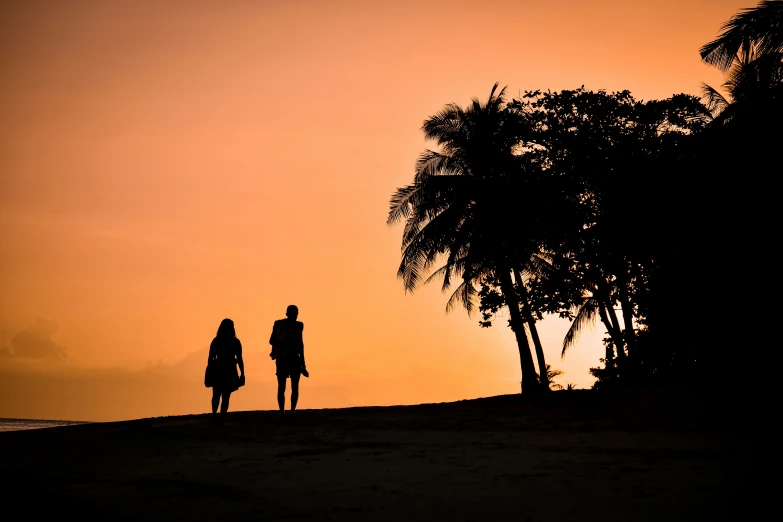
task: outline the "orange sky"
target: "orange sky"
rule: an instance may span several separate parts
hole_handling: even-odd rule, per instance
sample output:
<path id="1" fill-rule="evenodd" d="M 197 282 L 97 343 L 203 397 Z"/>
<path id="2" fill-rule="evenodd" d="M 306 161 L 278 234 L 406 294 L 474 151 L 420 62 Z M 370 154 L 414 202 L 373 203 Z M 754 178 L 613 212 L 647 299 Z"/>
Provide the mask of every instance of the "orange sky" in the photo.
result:
<path id="1" fill-rule="evenodd" d="M 246 354 L 248 385 L 232 397 L 232 409 L 275 408 L 274 365 L 267 355 L 269 331 L 289 303 L 299 305 L 311 378 L 302 382 L 301 408 L 430 402 L 518 392 L 521 371 L 513 335 L 500 317 L 493 329 L 483 329 L 462 310 L 445 315 L 446 298 L 435 284 L 409 296 L 396 278 L 402 227 L 385 226 L 390 194 L 412 180 L 415 157 L 427 146 L 419 129 L 423 120 L 449 102 L 467 103 L 473 96 L 485 99 L 496 80 L 513 94 L 529 89 L 628 89 L 641 100 L 697 92 L 702 81 L 719 87 L 722 75 L 699 62 L 698 47 L 716 36 L 722 22 L 748 3 L 729 1 L 393 2 L 327 1 L 98 1 L 4 2 L 0 8 L 0 356 L 0 417 L 107 420 L 208 411 L 210 393 L 200 383 L 208 345 L 223 317 L 233 318 Z M 558 382 L 590 386 L 589 366 L 598 366 L 603 328 L 587 336 L 561 361 L 558 352 L 568 321 L 550 318 L 540 326 L 549 364 L 566 372 Z"/>

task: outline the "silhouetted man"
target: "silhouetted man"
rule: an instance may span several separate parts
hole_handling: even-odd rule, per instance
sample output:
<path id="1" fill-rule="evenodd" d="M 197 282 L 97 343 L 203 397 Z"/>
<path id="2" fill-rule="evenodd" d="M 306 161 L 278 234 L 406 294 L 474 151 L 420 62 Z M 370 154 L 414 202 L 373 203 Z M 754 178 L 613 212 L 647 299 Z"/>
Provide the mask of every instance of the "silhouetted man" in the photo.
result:
<path id="1" fill-rule="evenodd" d="M 303 330 L 303 322 L 297 321 L 298 309 L 295 305 L 289 305 L 286 311 L 286 318 L 275 321 L 269 343 L 273 346 L 269 357 L 276 361 L 276 372 L 278 383 L 277 398 L 281 416 L 284 417 L 284 412 L 286 384 L 286 379 L 291 378 L 291 409 L 292 415 L 296 408 L 298 397 L 300 375 L 309 376 L 305 364 L 303 340 L 302 336 Z"/>

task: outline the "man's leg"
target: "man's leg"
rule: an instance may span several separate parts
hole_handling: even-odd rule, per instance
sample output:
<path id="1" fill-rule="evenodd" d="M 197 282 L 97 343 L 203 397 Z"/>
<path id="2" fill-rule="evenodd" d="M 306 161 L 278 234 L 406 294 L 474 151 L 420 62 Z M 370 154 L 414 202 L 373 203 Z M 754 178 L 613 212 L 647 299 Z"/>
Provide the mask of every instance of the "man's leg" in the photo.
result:
<path id="1" fill-rule="evenodd" d="M 291 412 L 295 411 L 298 400 L 300 374 L 296 373 L 291 375 L 292 392 L 291 395 Z"/>
<path id="2" fill-rule="evenodd" d="M 281 417 L 284 413 L 285 396 L 286 386 L 286 377 L 283 375 L 277 375 L 278 384 L 278 388 L 277 399 L 281 415 Z"/>

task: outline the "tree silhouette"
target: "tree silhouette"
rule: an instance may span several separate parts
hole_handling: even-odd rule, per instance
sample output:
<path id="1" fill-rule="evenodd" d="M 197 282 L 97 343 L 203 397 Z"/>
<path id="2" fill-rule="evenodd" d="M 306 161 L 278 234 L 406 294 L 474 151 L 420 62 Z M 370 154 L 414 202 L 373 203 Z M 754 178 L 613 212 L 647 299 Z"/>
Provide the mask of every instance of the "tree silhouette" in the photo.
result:
<path id="1" fill-rule="evenodd" d="M 741 10 L 721 26 L 722 33 L 714 40 L 702 46 L 699 51 L 703 61 L 718 68 L 726 73 L 736 62 L 749 62 L 756 57 L 780 52 L 783 48 L 783 0 L 763 0 L 754 8 L 748 8 Z"/>
<path id="2" fill-rule="evenodd" d="M 681 193 L 679 187 L 688 182 L 677 167 L 689 138 L 704 127 L 704 108 L 694 96 L 678 95 L 666 100 L 637 101 L 627 91 L 616 93 L 594 92 L 583 89 L 555 92 L 529 92 L 512 104 L 533 123 L 536 143 L 547 157 L 547 166 L 551 178 L 559 180 L 568 200 L 579 201 L 579 206 L 568 219 L 561 219 L 558 227 L 562 241 L 556 249 L 551 270 L 530 284 L 531 307 L 538 313 L 556 313 L 574 320 L 563 344 L 563 354 L 573 344 L 584 327 L 600 317 L 610 335 L 605 360 L 628 375 L 655 369 L 649 341 L 643 348 L 639 343 L 641 333 L 670 320 L 659 311 L 660 304 L 649 297 L 664 278 L 682 269 L 673 252 L 686 237 L 678 237 L 667 221 L 659 219 L 661 202 L 676 202 Z M 680 204 L 669 205 L 673 217 Z M 687 219 L 685 213 L 673 221 Z M 618 317 L 615 306 L 622 312 Z"/>
<path id="3" fill-rule="evenodd" d="M 535 232 L 537 222 L 541 221 L 540 206 L 534 203 L 541 195 L 535 177 L 525 175 L 538 169 L 535 156 L 518 154 L 530 131 L 527 120 L 506 109 L 505 92 L 495 84 L 485 104 L 476 99 L 465 109 L 453 103 L 425 121 L 422 129 L 427 139 L 436 140 L 441 151 L 426 150 L 417 161 L 413 183 L 397 190 L 391 199 L 387 224 L 405 220 L 402 242 L 402 258 L 398 272 L 407 292 L 437 278 L 443 278 L 442 290 L 447 290 L 455 280 L 461 282 L 448 300 L 447 312 L 459 303 L 471 314 L 475 309 L 478 282 L 488 277 L 495 278 L 502 290 L 510 316 L 510 325 L 517 339 L 522 375 L 522 391 L 526 393 L 539 390 L 539 383 L 525 329 L 525 321 L 518 295 L 519 278 L 514 279 L 514 270 L 518 268 L 518 260 L 528 258 L 539 249 L 540 241 Z M 440 261 L 445 262 L 439 269 L 431 270 Z M 545 368 L 542 351 L 538 361 Z"/>
<path id="4" fill-rule="evenodd" d="M 720 91 L 706 84 L 702 84 L 702 95 L 716 123 L 726 123 L 739 118 L 744 119 L 753 118 L 751 125 L 758 123 L 758 119 L 766 117 L 771 106 L 780 104 L 783 97 L 783 13 L 783 0 L 764 0 L 754 8 L 743 9 L 721 26 L 722 33 L 714 40 L 704 45 L 699 51 L 703 61 L 718 68 L 727 74 L 723 87 L 728 94 L 724 96 Z"/>
<path id="5" fill-rule="evenodd" d="M 754 244 L 762 244 L 759 224 L 770 223 L 771 165 L 776 165 L 780 131 L 767 132 L 768 123 L 783 120 L 782 0 L 760 2 L 757 8 L 744 10 L 723 25 L 724 33 L 701 49 L 703 60 L 726 71 L 727 97 L 705 85 L 705 102 L 683 93 L 664 100 L 638 101 L 627 91 L 610 93 L 580 89 L 551 92 L 531 91 L 511 102 L 495 83 L 485 104 L 474 98 L 466 108 L 451 103 L 423 123 L 425 138 L 437 141 L 440 150 L 425 150 L 417 161 L 413 183 L 397 190 L 391 198 L 387 224 L 405 221 L 399 275 L 407 292 L 442 277 L 442 291 L 455 287 L 446 305 L 447 312 L 460 304 L 471 314 L 478 308 L 483 315 L 482 326 L 490 326 L 495 313 L 506 306 L 519 351 L 523 393 L 550 387 L 551 379 L 535 324 L 549 313 L 573 320 L 562 346 L 562 357 L 599 317 L 606 329 L 604 368 L 591 368 L 601 384 L 682 382 L 692 377 L 694 369 L 712 373 L 731 357 L 712 331 L 704 333 L 678 316 L 676 302 L 705 303 L 718 302 L 715 255 L 727 243 L 726 232 L 741 229 Z M 742 211 L 738 203 L 755 202 L 753 212 Z M 531 340 L 539 371 L 532 358 Z M 740 288 L 735 294 L 749 298 Z"/>
<path id="6" fill-rule="evenodd" d="M 552 369 L 548 363 L 545 368 L 546 368 L 547 381 L 551 383 L 551 387 L 560 390 L 564 389 L 564 387 L 558 383 L 555 383 L 554 380 L 559 376 L 564 374 L 563 370 L 556 369 Z"/>
<path id="7" fill-rule="evenodd" d="M 756 7 L 740 11 L 724 24 L 718 37 L 701 48 L 702 59 L 726 72 L 725 86 L 729 94 L 724 97 L 714 89 L 705 88 L 705 101 L 713 111 L 714 120 L 692 145 L 691 170 L 702 178 L 702 185 L 692 191 L 694 215 L 709 216 L 709 221 L 693 219 L 690 224 L 693 238 L 688 254 L 692 259 L 709 259 L 720 255 L 730 241 L 747 245 L 764 245 L 775 233 L 773 227 L 778 218 L 776 210 L 778 206 L 776 180 L 779 169 L 779 146 L 783 138 L 779 123 L 783 118 L 783 1 L 761 1 Z M 736 348 L 764 343 L 763 339 L 755 340 L 753 332 L 743 328 L 723 328 L 716 331 L 709 329 L 685 337 L 695 348 L 700 376 L 733 375 L 727 388 L 736 391 L 752 388 L 752 372 L 741 372 L 736 369 Z M 716 285 L 725 275 L 719 264 L 703 263 L 691 271 L 687 288 L 703 302 L 721 302 L 726 300 L 727 290 L 731 295 L 730 303 L 759 303 L 758 296 L 764 291 L 750 283 Z M 758 256 L 744 277 L 757 281 L 771 280 L 777 268 L 770 256 Z"/>

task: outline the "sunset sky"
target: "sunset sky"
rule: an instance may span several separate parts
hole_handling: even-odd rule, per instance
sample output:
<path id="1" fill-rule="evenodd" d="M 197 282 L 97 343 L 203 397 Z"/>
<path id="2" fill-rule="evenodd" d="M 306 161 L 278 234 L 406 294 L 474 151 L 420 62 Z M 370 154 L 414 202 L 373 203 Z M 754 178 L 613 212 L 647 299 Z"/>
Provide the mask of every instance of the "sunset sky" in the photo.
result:
<path id="1" fill-rule="evenodd" d="M 746 1 L 443 1 L 96 1 L 2 2 L 0 14 L 0 417 L 101 420 L 207 412 L 211 393 L 202 384 L 206 350 L 222 318 L 232 318 L 245 351 L 248 385 L 233 396 L 231 410 L 275 408 L 274 363 L 268 357 L 271 326 L 292 302 L 300 308 L 310 378 L 302 381 L 300 408 L 435 402 L 519 392 L 519 353 L 504 316 L 485 330 L 462 310 L 445 314 L 446 297 L 435 284 L 407 296 L 397 275 L 402 226 L 386 226 L 389 199 L 395 189 L 411 182 L 416 156 L 427 146 L 419 127 L 446 103 L 485 99 L 496 81 L 512 96 L 533 89 L 628 89 L 641 100 L 664 98 L 680 92 L 698 94 L 701 81 L 719 87 L 722 74 L 700 62 L 698 48 L 718 35 L 720 25 L 739 9 L 756 5 Z M 549 364 L 566 372 L 557 381 L 589 388 L 593 380 L 587 371 L 603 354 L 600 323 L 561 359 L 560 346 L 569 322 L 552 317 L 540 325 Z"/>

